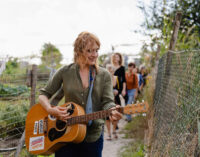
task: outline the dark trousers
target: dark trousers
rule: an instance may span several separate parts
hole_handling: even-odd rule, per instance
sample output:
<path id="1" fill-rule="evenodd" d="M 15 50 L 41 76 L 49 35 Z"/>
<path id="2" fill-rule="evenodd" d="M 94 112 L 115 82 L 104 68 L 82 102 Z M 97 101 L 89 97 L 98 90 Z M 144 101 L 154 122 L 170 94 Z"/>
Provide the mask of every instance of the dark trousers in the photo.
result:
<path id="1" fill-rule="evenodd" d="M 88 143 L 84 141 L 84 142 L 78 144 L 70 143 L 65 146 L 61 148 L 55 153 L 55 157 L 86 157 L 102 157 L 103 143 L 103 135 L 101 135 L 99 139 L 96 142 Z"/>

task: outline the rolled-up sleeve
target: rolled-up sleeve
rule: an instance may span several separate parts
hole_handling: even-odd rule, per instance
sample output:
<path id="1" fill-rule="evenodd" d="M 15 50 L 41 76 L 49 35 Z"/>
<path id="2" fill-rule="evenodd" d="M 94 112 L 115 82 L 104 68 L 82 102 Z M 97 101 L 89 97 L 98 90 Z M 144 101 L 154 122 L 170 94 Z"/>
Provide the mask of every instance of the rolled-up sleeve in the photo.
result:
<path id="1" fill-rule="evenodd" d="M 57 91 L 61 86 L 63 81 L 62 74 L 62 68 L 61 68 L 57 70 L 55 74 L 54 74 L 52 78 L 50 78 L 47 84 L 44 88 L 40 89 L 40 95 L 44 95 L 48 97 L 49 98 L 51 98 Z"/>
<path id="2" fill-rule="evenodd" d="M 114 99 L 113 90 L 111 76 L 106 70 L 104 76 L 103 88 L 102 101 L 103 109 L 106 110 L 111 108 L 115 106 L 116 106 L 114 102 Z"/>

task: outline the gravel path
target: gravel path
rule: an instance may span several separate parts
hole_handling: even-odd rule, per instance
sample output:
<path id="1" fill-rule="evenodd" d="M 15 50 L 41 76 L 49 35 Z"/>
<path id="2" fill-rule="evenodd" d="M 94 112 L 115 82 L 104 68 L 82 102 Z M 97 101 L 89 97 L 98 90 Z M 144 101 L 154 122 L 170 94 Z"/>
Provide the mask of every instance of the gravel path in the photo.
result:
<path id="1" fill-rule="evenodd" d="M 118 133 L 118 139 L 113 139 L 110 141 L 106 140 L 107 136 L 107 130 L 105 125 L 104 141 L 104 146 L 103 150 L 102 157 L 119 157 L 118 155 L 121 150 L 122 152 L 122 147 L 128 144 L 131 140 L 129 139 L 124 139 L 124 134 L 119 132 L 124 128 L 124 127 L 127 122 L 123 119 L 121 119 L 118 124 L 119 128 L 117 131 Z"/>

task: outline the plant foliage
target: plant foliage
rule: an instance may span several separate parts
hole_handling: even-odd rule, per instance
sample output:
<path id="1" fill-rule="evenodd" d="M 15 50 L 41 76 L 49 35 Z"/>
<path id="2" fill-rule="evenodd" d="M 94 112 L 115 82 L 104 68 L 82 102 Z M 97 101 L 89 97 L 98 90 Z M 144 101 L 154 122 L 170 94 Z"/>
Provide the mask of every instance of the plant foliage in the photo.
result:
<path id="1" fill-rule="evenodd" d="M 159 1 L 155 0 L 151 0 L 150 4 L 146 5 L 142 0 L 139 0 L 138 6 L 142 11 L 145 17 L 142 27 L 144 28 L 143 33 L 150 38 L 150 42 L 144 42 L 143 46 L 141 50 L 141 55 L 144 61 L 146 56 L 150 56 L 149 62 L 150 63 L 149 67 L 154 65 L 155 57 L 158 45 L 161 47 L 160 52 L 161 56 L 166 53 L 169 48 L 169 44 L 171 39 L 172 31 L 173 33 L 174 22 L 175 16 L 177 12 L 182 12 L 182 17 L 181 21 L 175 50 L 192 49 L 200 49 L 200 15 L 199 11 L 200 9 L 200 5 L 199 0 L 163 0 Z"/>
<path id="2" fill-rule="evenodd" d="M 0 97 L 16 96 L 19 96 L 21 94 L 29 91 L 28 87 L 24 85 L 14 86 L 12 87 L 5 84 L 0 84 Z"/>

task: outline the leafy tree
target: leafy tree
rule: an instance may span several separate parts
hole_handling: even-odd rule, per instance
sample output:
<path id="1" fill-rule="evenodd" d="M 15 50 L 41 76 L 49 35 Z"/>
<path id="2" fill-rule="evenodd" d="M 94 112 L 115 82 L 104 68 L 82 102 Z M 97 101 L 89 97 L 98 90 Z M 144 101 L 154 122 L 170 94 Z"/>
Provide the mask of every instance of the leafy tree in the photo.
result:
<path id="1" fill-rule="evenodd" d="M 200 9 L 200 1 L 198 0 L 179 0 L 178 2 L 178 6 L 179 10 L 181 10 L 183 14 L 182 17 L 181 28 L 179 29 L 183 30 L 187 30 L 186 31 L 191 28 L 194 27 L 194 29 L 190 32 L 192 33 L 196 31 L 200 34 L 200 11 L 199 13 Z"/>
<path id="2" fill-rule="evenodd" d="M 139 0 L 139 4 L 138 7 L 142 10 L 145 17 L 145 20 L 142 26 L 144 29 L 144 34 L 150 37 L 151 41 L 150 43 L 144 43 L 146 48 L 147 46 L 148 48 L 148 53 L 151 54 L 155 54 L 156 48 L 158 44 L 161 46 L 161 55 L 162 55 L 168 51 L 169 45 L 173 29 L 175 15 L 177 11 L 181 11 L 182 13 L 182 17 L 180 26 L 179 33 L 176 45 L 176 50 L 187 49 L 192 49 L 199 48 L 200 44 L 200 14 L 199 16 L 200 5 L 199 0 L 163 0 L 159 1 L 155 0 L 152 0 L 150 5 L 149 6 L 145 6 L 143 2 L 144 1 Z"/>
<path id="3" fill-rule="evenodd" d="M 176 12 L 181 10 L 182 14 L 182 19 L 180 29 L 182 31 L 187 31 L 189 28 L 194 27 L 200 34 L 200 14 L 199 16 L 200 5 L 199 0 L 163 0 L 159 1 L 155 0 L 152 0 L 150 6 L 146 7 L 143 2 L 144 1 L 139 1 L 139 3 L 138 7 L 141 9 L 145 16 L 145 20 L 142 26 L 148 30 L 159 30 L 163 33 L 167 30 L 165 29 L 166 23 L 172 23 Z"/>
<path id="4" fill-rule="evenodd" d="M 12 74 L 16 73 L 16 72 L 19 67 L 18 58 L 9 58 L 8 62 L 6 64 L 6 68 L 4 72 L 2 73 L 7 74 Z"/>
<path id="5" fill-rule="evenodd" d="M 57 47 L 50 43 L 45 43 L 42 48 L 41 55 L 42 53 L 41 61 L 42 59 L 42 64 L 46 65 L 47 66 L 53 67 L 54 66 L 59 66 L 61 61 L 62 61 L 62 55 Z"/>

